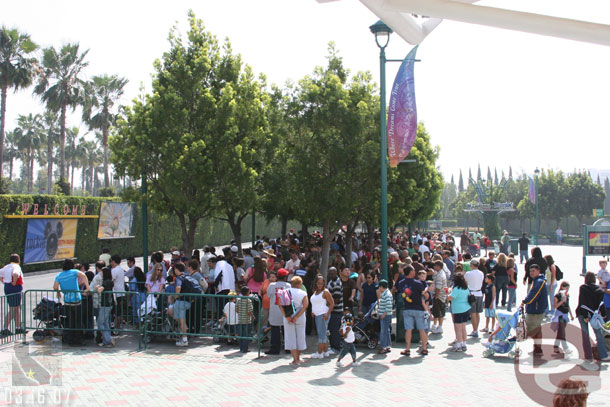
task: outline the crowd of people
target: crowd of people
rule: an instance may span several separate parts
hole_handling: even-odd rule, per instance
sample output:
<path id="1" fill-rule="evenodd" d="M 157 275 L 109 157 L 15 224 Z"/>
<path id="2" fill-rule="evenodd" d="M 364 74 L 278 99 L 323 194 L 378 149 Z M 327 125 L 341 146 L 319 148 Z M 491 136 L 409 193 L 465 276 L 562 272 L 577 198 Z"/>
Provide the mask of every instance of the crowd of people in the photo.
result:
<path id="1" fill-rule="evenodd" d="M 387 278 L 382 273 L 380 237 L 361 234 L 353 237 L 350 246 L 341 232 L 334 238 L 330 248 L 328 273 L 321 273 L 322 236 L 317 232 L 304 238 L 292 231 L 283 239 L 260 238 L 252 247 L 242 249 L 231 243 L 218 254 L 213 246 L 188 255 L 174 247 L 168 261 L 161 252 L 153 253 L 146 272 L 137 266 L 133 257 L 127 257 L 127 270 L 121 266 L 121 258 L 105 249 L 91 271 L 88 264 L 77 264 L 67 258 L 52 287 L 65 305 L 68 343 L 79 345 L 92 334 L 96 317 L 99 347 L 112 347 L 115 343 L 111 333 L 125 325 L 139 323 L 138 310 L 149 296 L 166 301 L 162 306 L 176 322 L 177 346 L 187 346 L 190 335 L 201 333 L 206 321 L 223 324 L 238 340 L 241 352 L 247 352 L 250 337 L 269 337 L 268 355 L 278 355 L 283 351 L 291 353 L 293 366 L 304 362 L 301 353 L 307 349 L 307 335 L 316 333 L 317 346 L 311 358 L 327 358 L 336 353 L 338 365 L 348 352 L 357 366 L 355 346 L 364 336 L 377 347 L 377 353 L 386 354 L 393 350 L 392 321 L 396 315 L 395 336 L 404 328 L 405 346 L 400 355 L 411 356 L 411 343 L 420 343 L 416 352 L 425 357 L 431 350 L 429 336 L 442 334 L 447 312 L 451 314 L 454 335 L 450 352 L 467 351 L 467 339 L 486 335 L 490 343 L 498 331 L 496 311 L 503 307 L 509 313 L 515 313 L 523 306 L 528 335 L 534 339 L 534 356 L 542 356 L 541 325 L 548 318 L 557 331 L 553 352 L 567 356 L 571 351 L 566 341 L 565 326 L 576 316 L 581 328 L 585 359 L 609 360 L 600 319 L 609 320 L 605 308 L 610 306 L 609 273 L 606 259 L 601 260 L 599 273 L 587 272 L 578 294 L 578 305 L 570 304 L 570 287 L 551 255 L 543 256 L 539 246 L 528 250 L 529 241 L 525 235 L 519 240 L 519 264 L 504 239 L 499 254 L 485 243 L 486 255 L 472 256 L 472 241 L 485 241 L 485 236 L 463 232 L 458 246 L 451 232 L 420 234 L 394 233 L 389 240 Z M 9 326 L 16 327 L 16 334 L 24 331 L 19 317 L 23 279 L 19 256 L 14 253 L 0 274 L 9 300 L 9 311 L 4 317 L 2 335 L 10 335 Z M 528 294 L 520 303 L 515 292 L 519 284 L 528 285 Z M 217 302 L 196 300 L 196 294 L 216 294 L 220 298 Z M 589 341 L 589 326 L 593 329 L 596 340 L 596 356 Z M 367 321 L 372 322 L 377 332 L 367 336 Z"/>

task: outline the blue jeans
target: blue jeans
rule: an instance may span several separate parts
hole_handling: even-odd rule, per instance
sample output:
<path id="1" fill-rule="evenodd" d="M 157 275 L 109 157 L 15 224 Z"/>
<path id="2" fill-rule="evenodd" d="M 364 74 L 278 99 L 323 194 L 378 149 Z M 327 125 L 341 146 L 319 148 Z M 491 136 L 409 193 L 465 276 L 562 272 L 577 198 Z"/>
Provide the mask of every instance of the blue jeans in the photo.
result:
<path id="1" fill-rule="evenodd" d="M 380 335 L 379 340 L 381 349 L 385 349 L 391 347 L 391 332 L 390 334 L 392 317 L 389 313 L 383 319 L 381 318 L 379 319 L 380 323 Z"/>
<path id="2" fill-rule="evenodd" d="M 348 352 L 351 354 L 353 360 L 356 361 L 356 352 L 354 343 L 348 343 L 343 340 L 342 343 L 341 351 L 338 358 L 338 361 L 342 359 Z"/>
<path id="3" fill-rule="evenodd" d="M 514 287 L 508 287 L 508 298 L 507 311 L 510 312 L 512 311 L 512 307 L 513 303 L 516 307 L 516 288 Z"/>
<path id="4" fill-rule="evenodd" d="M 328 328 L 330 335 L 330 347 L 335 350 L 339 350 L 341 346 L 341 334 L 340 336 L 339 331 L 341 324 L 342 313 L 331 312 Z"/>
<path id="5" fill-rule="evenodd" d="M 98 330 L 101 331 L 103 344 L 110 344 L 112 340 L 111 336 L 110 327 L 110 319 L 112 307 L 110 306 L 101 306 L 98 313 L 97 320 Z"/>
<path id="6" fill-rule="evenodd" d="M 520 263 L 523 263 L 523 259 L 525 258 L 525 261 L 529 260 L 529 254 L 527 250 L 521 250 L 519 251 L 520 259 Z"/>
<path id="7" fill-rule="evenodd" d="M 584 321 L 584 317 L 579 314 L 578 318 L 581 328 L 582 337 L 584 354 L 585 354 L 585 359 L 592 359 L 592 350 L 590 338 L 589 333 L 589 323 Z M 594 329 L 595 334 L 597 343 L 597 347 L 600 358 L 603 359 L 607 357 L 608 355 L 604 339 L 604 335 L 601 329 Z"/>
<path id="8" fill-rule="evenodd" d="M 555 283 L 551 285 L 550 283 L 547 283 L 548 296 L 549 298 L 548 302 L 547 313 L 552 313 L 554 310 L 554 299 L 555 291 L 557 288 L 557 281 L 555 281 Z"/>
<path id="9" fill-rule="evenodd" d="M 324 344 L 328 342 L 327 334 L 328 326 L 330 320 L 330 316 L 325 320 L 324 318 L 325 314 L 315 315 L 315 324 L 317 333 L 318 343 L 320 344 Z"/>
<path id="10" fill-rule="evenodd" d="M 506 274 L 506 276 L 497 276 L 495 281 L 496 293 L 495 303 L 497 308 L 499 301 L 500 297 L 500 293 L 502 293 L 502 301 L 501 299 L 502 306 L 506 306 L 506 293 L 509 280 L 509 278 Z"/>
<path id="11" fill-rule="evenodd" d="M 250 330 L 250 324 L 239 324 L 238 326 L 239 332 L 239 336 L 245 337 L 249 337 L 251 333 Z M 248 348 L 250 341 L 250 339 L 241 339 L 239 340 L 240 346 L 240 352 L 244 353 L 248 352 Z"/>

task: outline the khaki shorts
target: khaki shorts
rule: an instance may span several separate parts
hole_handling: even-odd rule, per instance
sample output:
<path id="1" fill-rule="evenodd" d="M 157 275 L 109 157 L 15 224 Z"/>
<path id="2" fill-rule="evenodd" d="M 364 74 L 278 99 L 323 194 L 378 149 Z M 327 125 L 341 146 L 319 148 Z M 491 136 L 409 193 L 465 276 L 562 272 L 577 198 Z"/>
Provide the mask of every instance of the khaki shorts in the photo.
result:
<path id="1" fill-rule="evenodd" d="M 544 313 L 542 314 L 526 314 L 527 335 L 530 336 L 536 333 L 536 331 L 540 329 L 542 322 L 544 318 Z"/>

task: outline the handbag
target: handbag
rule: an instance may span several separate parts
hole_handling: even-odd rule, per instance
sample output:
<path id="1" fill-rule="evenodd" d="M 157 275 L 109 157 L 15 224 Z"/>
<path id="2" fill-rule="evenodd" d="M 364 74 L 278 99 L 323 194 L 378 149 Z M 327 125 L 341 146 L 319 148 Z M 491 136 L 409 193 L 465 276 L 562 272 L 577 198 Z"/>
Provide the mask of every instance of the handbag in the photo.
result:
<path id="1" fill-rule="evenodd" d="M 476 303 L 476 299 L 475 295 L 470 292 L 467 299 L 470 306 L 474 305 Z"/>

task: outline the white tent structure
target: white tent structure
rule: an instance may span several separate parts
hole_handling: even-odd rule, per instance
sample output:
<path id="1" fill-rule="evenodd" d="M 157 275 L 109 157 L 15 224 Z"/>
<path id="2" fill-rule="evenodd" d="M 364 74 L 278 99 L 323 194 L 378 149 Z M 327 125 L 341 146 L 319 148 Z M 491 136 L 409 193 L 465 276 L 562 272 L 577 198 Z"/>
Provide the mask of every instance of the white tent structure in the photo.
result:
<path id="1" fill-rule="evenodd" d="M 395 32 L 407 42 L 414 45 L 421 43 L 426 36 L 444 19 L 488 26 L 530 33 L 610 46 L 610 25 L 594 23 L 586 21 L 563 18 L 496 7 L 484 6 L 476 4 L 478 0 L 359 0 Z M 316 0 L 320 3 L 324 3 L 339 0 Z M 414 15 L 430 17 L 422 20 L 414 17 Z"/>

